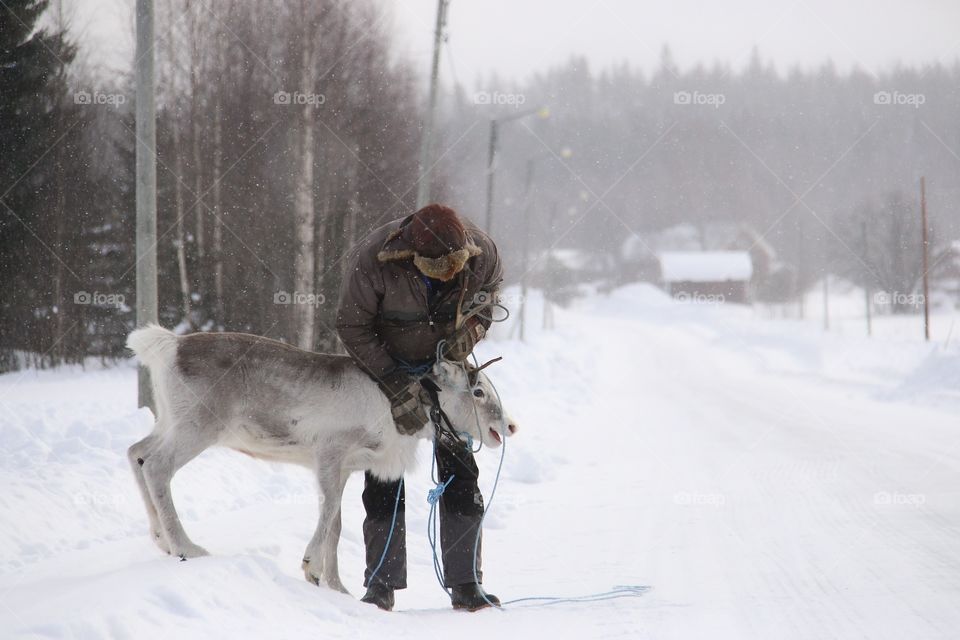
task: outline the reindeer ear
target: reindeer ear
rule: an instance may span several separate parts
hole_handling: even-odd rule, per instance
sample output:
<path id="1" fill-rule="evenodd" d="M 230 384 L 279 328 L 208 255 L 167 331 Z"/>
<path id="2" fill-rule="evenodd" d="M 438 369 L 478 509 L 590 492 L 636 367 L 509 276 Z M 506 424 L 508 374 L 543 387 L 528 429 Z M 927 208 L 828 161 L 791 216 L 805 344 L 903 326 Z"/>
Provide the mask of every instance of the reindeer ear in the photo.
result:
<path id="1" fill-rule="evenodd" d="M 432 371 L 432 377 L 437 381 L 443 383 L 449 383 L 451 380 L 451 374 L 450 367 L 451 365 L 442 360 L 441 360 L 434 364 Z"/>

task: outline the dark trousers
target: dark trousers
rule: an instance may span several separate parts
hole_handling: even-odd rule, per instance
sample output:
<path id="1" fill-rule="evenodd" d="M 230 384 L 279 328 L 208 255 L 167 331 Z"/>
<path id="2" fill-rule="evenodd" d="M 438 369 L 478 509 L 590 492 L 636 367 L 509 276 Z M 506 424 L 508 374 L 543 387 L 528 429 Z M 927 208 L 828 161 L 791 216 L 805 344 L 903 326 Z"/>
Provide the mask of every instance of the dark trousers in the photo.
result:
<path id="1" fill-rule="evenodd" d="M 483 579 L 480 569 L 480 546 L 477 542 L 477 532 L 483 513 L 483 499 L 477 484 L 478 470 L 473 454 L 463 442 L 445 436 L 438 438 L 436 448 L 437 476 L 440 482 L 446 482 L 450 477 L 455 476 L 440 498 L 439 511 L 441 556 L 444 569 L 444 580 L 447 587 L 474 582 L 473 559 L 476 550 L 477 580 Z M 363 529 L 366 552 L 366 566 L 364 586 L 369 585 L 371 575 L 379 563 L 388 539 L 398 488 L 400 481 L 382 482 L 367 472 L 362 497 L 366 513 Z M 405 499 L 402 488 L 396 521 L 389 549 L 374 580 L 396 589 L 406 588 Z"/>

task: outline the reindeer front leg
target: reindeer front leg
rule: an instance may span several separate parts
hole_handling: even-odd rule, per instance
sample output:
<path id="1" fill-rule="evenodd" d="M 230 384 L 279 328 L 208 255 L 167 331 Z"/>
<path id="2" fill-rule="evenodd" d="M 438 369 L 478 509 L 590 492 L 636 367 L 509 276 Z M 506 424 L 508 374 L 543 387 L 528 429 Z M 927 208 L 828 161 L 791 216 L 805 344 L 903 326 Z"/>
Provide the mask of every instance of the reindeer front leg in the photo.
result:
<path id="1" fill-rule="evenodd" d="M 342 492 L 345 485 L 345 480 L 341 467 L 342 459 L 331 452 L 318 456 L 317 473 L 320 496 L 320 514 L 316 530 L 304 553 L 302 567 L 307 581 L 319 586 L 321 579 L 331 588 L 346 592 L 339 577 L 335 555 L 339 537 L 341 520 L 340 511 Z M 334 556 L 332 560 L 329 555 L 332 546 Z"/>
<path id="2" fill-rule="evenodd" d="M 342 526 L 342 496 L 349 474 L 342 472 L 340 487 L 337 496 L 337 510 L 325 539 L 322 551 L 323 557 L 323 574 L 326 584 L 332 589 L 348 594 L 350 593 L 343 584 L 339 576 L 338 553 L 338 547 Z"/>

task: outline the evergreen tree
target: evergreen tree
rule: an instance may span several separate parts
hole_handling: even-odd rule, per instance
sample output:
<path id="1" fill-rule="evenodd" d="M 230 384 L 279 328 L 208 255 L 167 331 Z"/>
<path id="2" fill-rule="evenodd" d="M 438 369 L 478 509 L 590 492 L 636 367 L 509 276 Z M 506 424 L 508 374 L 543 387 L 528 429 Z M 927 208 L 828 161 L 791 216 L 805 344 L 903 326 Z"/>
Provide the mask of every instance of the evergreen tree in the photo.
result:
<path id="1" fill-rule="evenodd" d="M 0 304 L 0 333 L 5 337 L 0 350 L 0 370 L 15 368 L 14 349 L 28 352 L 39 367 L 81 357 L 83 348 L 68 337 L 67 322 L 82 329 L 80 318 L 69 319 L 68 292 L 76 289 L 76 283 L 68 287 L 68 279 L 79 280 L 74 253 L 82 248 L 64 214 L 68 201 L 83 177 L 83 165 L 76 162 L 82 152 L 81 129 L 77 127 L 80 114 L 67 85 L 68 66 L 75 56 L 75 48 L 66 40 L 64 32 L 38 28 L 37 23 L 48 7 L 47 0 L 15 0 L 6 3 L 0 17 L 0 158 L 0 273 L 4 279 L 0 285 L 5 293 Z"/>

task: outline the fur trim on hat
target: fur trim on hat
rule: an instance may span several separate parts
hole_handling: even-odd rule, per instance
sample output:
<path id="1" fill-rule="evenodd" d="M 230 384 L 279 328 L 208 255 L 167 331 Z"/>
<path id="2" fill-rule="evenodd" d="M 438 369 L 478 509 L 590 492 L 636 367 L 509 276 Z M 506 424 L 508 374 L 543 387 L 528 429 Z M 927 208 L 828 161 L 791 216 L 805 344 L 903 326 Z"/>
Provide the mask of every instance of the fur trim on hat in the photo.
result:
<path id="1" fill-rule="evenodd" d="M 430 258 L 420 255 L 411 249 L 389 250 L 382 250 L 377 254 L 378 261 L 383 262 L 395 261 L 412 258 L 415 265 L 421 272 L 428 277 L 444 281 L 449 281 L 460 272 L 470 258 L 481 254 L 482 250 L 475 244 L 469 242 L 464 248 L 447 254 L 438 258 Z"/>
<path id="2" fill-rule="evenodd" d="M 411 249 L 402 249 L 400 250 L 382 250 L 378 252 L 377 257 L 378 261 L 382 262 L 397 261 L 412 258 L 416 255 L 416 252 Z"/>

